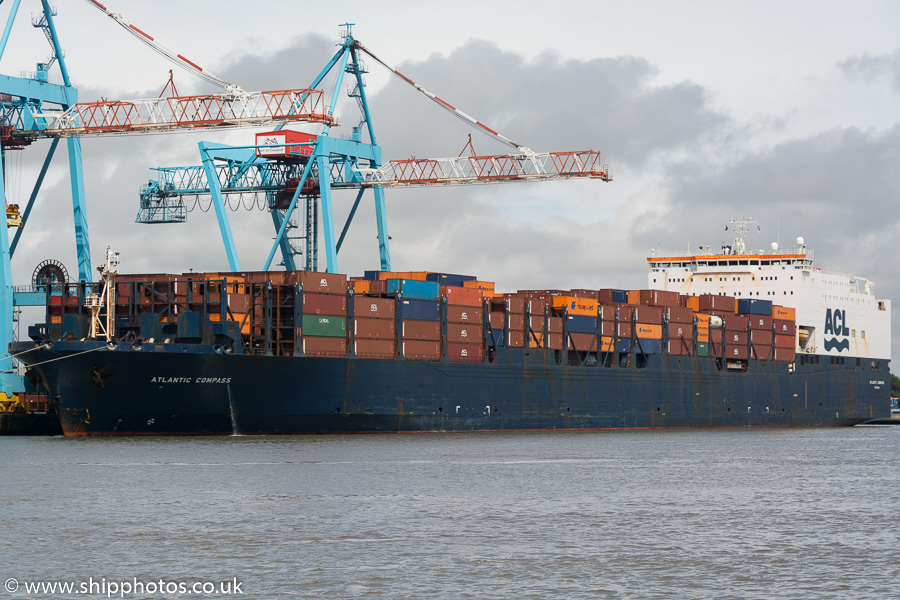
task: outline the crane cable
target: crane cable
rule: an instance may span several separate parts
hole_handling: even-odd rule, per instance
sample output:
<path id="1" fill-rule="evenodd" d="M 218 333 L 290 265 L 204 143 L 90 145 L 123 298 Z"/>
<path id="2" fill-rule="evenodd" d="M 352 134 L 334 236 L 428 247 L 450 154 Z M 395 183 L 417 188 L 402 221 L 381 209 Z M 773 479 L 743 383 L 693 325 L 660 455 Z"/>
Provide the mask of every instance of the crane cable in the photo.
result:
<path id="1" fill-rule="evenodd" d="M 384 67 L 429 98 L 451 114 L 486 134 L 514 148 L 520 153 L 531 156 L 535 154 L 530 148 L 519 144 L 504 136 L 498 132 L 488 127 L 473 117 L 451 105 L 384 62 L 356 40 L 353 40 L 354 46 L 365 53 Z"/>
<path id="2" fill-rule="evenodd" d="M 189 72 L 208 82 L 223 88 L 229 93 L 243 94 L 244 90 L 239 86 L 229 83 L 209 72 L 180 54 L 169 48 L 125 19 L 120 13 L 115 13 L 96 0 L 85 0 L 90 4 L 101 10 L 140 41 L 165 58 Z"/>

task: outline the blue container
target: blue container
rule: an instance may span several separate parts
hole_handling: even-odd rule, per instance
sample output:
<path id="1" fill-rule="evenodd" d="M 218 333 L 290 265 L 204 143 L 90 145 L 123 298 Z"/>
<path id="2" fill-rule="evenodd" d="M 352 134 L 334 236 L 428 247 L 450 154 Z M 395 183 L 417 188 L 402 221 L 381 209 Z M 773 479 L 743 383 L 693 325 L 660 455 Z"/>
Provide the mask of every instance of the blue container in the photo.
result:
<path id="1" fill-rule="evenodd" d="M 567 328 L 569 332 L 584 333 L 596 333 L 597 329 L 597 321 L 596 317 L 577 315 L 569 315 L 567 321 Z"/>
<path id="2" fill-rule="evenodd" d="M 472 281 L 477 280 L 475 276 L 441 273 L 428 273 L 425 280 L 439 283 L 439 285 L 448 286 L 462 287 L 465 281 Z"/>
<path id="3" fill-rule="evenodd" d="M 772 316 L 772 301 L 759 299 L 738 299 L 737 304 L 739 314 L 748 314 L 768 316 Z"/>
<path id="4" fill-rule="evenodd" d="M 627 304 L 627 290 L 614 290 L 612 294 L 612 298 L 613 302 Z"/>
<path id="5" fill-rule="evenodd" d="M 378 280 L 378 276 L 380 272 L 381 271 L 364 271 L 364 279 L 368 281 L 373 281 Z"/>
<path id="6" fill-rule="evenodd" d="M 404 298 L 398 306 L 401 319 L 439 321 L 440 319 L 440 303 L 436 301 L 407 299 Z"/>
<path id="7" fill-rule="evenodd" d="M 619 338 L 616 343 L 616 348 L 618 352 L 623 353 L 629 353 L 631 350 L 631 339 L 627 338 Z"/>
<path id="8" fill-rule="evenodd" d="M 662 346 L 660 340 L 644 339 L 640 339 L 635 345 L 635 351 L 644 354 L 660 354 Z"/>
<path id="9" fill-rule="evenodd" d="M 423 300 L 438 300 L 440 297 L 440 284 L 435 282 L 401 279 L 391 279 L 387 281 L 387 286 L 386 290 L 388 294 L 393 294 L 402 293 L 404 298 L 418 299 Z"/>

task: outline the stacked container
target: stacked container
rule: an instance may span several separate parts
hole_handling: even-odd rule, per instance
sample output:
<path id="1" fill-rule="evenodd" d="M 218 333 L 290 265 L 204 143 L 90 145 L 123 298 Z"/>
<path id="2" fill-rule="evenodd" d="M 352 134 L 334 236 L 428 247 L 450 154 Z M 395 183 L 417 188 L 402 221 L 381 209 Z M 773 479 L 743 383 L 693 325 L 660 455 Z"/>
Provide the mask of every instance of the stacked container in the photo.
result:
<path id="1" fill-rule="evenodd" d="M 302 287 L 302 302 L 300 307 L 302 344 L 303 353 L 307 356 L 347 356 L 347 334 L 346 305 L 348 283 L 345 275 L 315 272 L 300 271 L 287 273 L 281 287 L 287 287 L 298 282 Z"/>
<path id="2" fill-rule="evenodd" d="M 402 356 L 407 359 L 416 360 L 439 360 L 441 356 L 440 287 L 437 283 L 428 281 L 399 279 L 387 281 L 387 294 L 403 294 L 397 302 L 398 317 L 400 329 Z"/>
<path id="3" fill-rule="evenodd" d="M 393 359 L 396 355 L 396 329 L 395 325 L 396 309 L 396 302 L 394 298 L 387 298 L 356 296 L 353 301 L 353 350 L 357 357 L 362 358 L 385 359 Z"/>
<path id="4" fill-rule="evenodd" d="M 447 299 L 447 330 L 446 335 L 448 359 L 452 362 L 484 362 L 484 335 L 482 319 L 483 301 L 482 291 L 476 288 L 453 286 L 441 286 L 441 292 Z"/>

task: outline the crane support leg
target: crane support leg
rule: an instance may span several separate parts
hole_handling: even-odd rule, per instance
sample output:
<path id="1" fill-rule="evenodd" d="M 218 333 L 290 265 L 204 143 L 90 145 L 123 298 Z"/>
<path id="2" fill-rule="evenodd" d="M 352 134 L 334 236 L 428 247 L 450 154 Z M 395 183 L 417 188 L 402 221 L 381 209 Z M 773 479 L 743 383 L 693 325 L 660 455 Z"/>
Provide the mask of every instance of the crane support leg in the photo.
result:
<path id="1" fill-rule="evenodd" d="M 346 234 L 358 208 L 362 197 L 366 189 L 361 188 L 358 193 L 338 240 L 336 246 L 336 253 L 339 253 L 341 247 Z"/>
<path id="2" fill-rule="evenodd" d="M 0 228 L 0 356 L 5 357 L 0 360 L 0 392 L 9 396 L 24 389 L 22 378 L 12 372 L 12 358 L 8 356 L 9 345 L 13 340 L 13 299 L 14 291 L 12 279 L 8 229 L 3 222 Z M 2 165 L 0 165 L 0 198 L 5 211 L 6 202 L 4 175 Z M 2 161 L 2 149 L 0 149 L 0 164 Z"/>
<path id="3" fill-rule="evenodd" d="M 321 196 L 321 205 L 322 209 L 321 220 L 324 230 L 324 238 L 326 254 L 326 272 L 331 273 L 337 273 L 336 245 L 334 232 L 333 211 L 331 196 L 330 182 L 327 177 L 321 176 L 330 172 L 329 155 L 317 155 L 316 158 L 320 175 L 320 179 L 319 183 Z"/>
<path id="4" fill-rule="evenodd" d="M 289 271 L 293 271 L 296 270 L 293 251 L 289 241 L 286 236 L 282 236 L 279 244 L 283 258 L 285 269 Z M 280 230 L 284 221 L 286 220 L 280 211 L 276 209 L 272 209 L 270 210 L 276 232 Z"/>
<path id="5" fill-rule="evenodd" d="M 374 190 L 375 198 L 376 222 L 378 234 L 379 251 L 382 271 L 391 271 L 391 265 L 389 243 L 389 239 L 387 224 L 386 207 L 384 197 L 384 191 L 381 187 Z"/>
<path id="6" fill-rule="evenodd" d="M 208 150 L 205 142 L 199 142 L 199 146 L 201 157 L 218 223 L 221 232 L 230 270 L 234 272 L 241 271 L 240 265 L 221 190 L 220 184 L 216 174 L 213 158 Z"/>
<path id="7" fill-rule="evenodd" d="M 284 220 L 281 224 L 272 247 L 263 268 L 264 271 L 268 271 L 276 251 L 279 247 L 282 239 L 284 239 L 286 227 L 293 212 L 296 206 L 298 198 L 310 173 L 314 158 L 318 155 L 320 145 L 322 138 L 320 137 L 313 149 L 312 157 L 308 160 L 288 208 L 285 213 Z"/>
<path id="8" fill-rule="evenodd" d="M 20 4 L 20 0 L 14 0 L 3 34 L 2 39 L 0 39 L 0 58 L 2 56 L 8 41 L 11 30 L 13 24 Z"/>
<path id="9" fill-rule="evenodd" d="M 27 205 L 22 216 L 22 226 L 17 229 L 13 240 L 10 246 L 10 259 L 14 256 L 15 250 L 31 211 L 47 171 L 59 142 L 59 138 L 54 138 L 51 143 L 51 146 L 45 159 L 38 177 Z"/>
<path id="10" fill-rule="evenodd" d="M 93 276 L 91 266 L 90 247 L 86 208 L 81 147 L 80 138 L 76 137 L 71 137 L 67 139 L 68 147 L 69 161 L 72 190 L 73 212 L 79 274 L 79 281 L 91 282 Z M 8 246 L 4 246 L 4 251 L 7 251 Z"/>

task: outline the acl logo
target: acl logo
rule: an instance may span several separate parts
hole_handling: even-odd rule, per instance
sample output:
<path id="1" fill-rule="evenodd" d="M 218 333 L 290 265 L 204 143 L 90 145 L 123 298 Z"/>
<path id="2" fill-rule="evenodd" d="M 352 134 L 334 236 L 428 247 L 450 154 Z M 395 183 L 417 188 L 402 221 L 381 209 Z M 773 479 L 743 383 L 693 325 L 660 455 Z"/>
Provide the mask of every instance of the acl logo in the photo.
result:
<path id="1" fill-rule="evenodd" d="M 846 323 L 846 311 L 837 309 L 827 309 L 826 314 L 824 330 L 824 334 L 828 334 L 845 337 L 849 335 L 850 331 Z M 824 338 L 824 345 L 826 352 L 836 348 L 839 351 L 849 350 L 849 340 L 845 339 L 839 341 L 835 338 Z"/>

